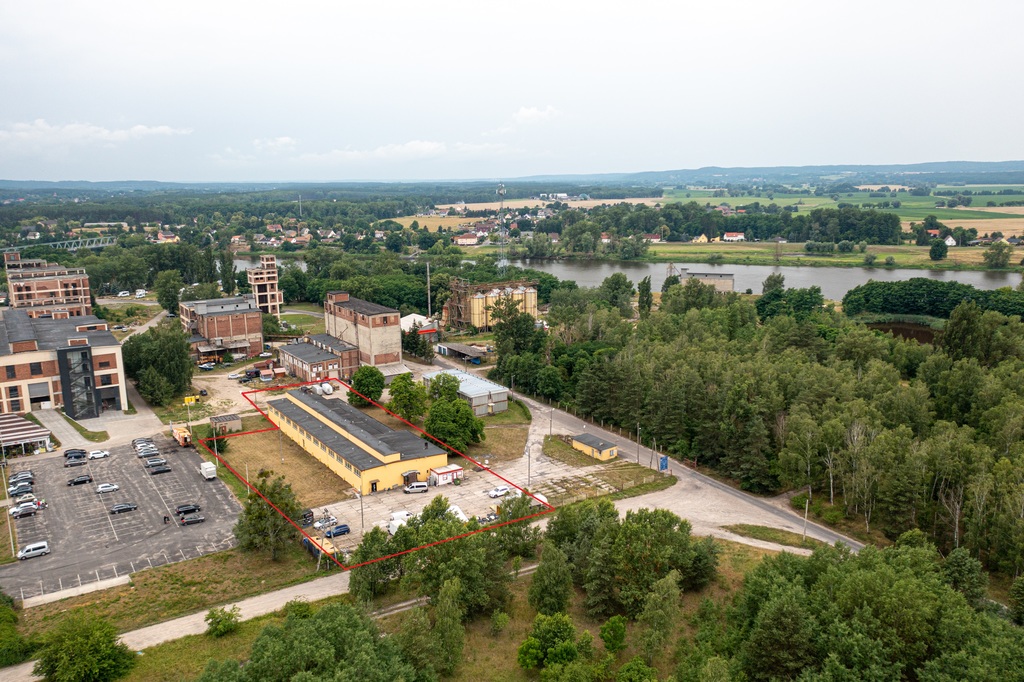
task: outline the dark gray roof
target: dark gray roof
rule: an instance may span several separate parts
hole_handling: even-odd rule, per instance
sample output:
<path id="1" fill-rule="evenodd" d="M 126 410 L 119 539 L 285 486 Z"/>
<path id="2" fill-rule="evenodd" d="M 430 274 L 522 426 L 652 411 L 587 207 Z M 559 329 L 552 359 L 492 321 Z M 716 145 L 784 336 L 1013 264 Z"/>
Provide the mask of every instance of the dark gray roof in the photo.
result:
<path id="1" fill-rule="evenodd" d="M 324 420 L 340 426 L 366 444 L 379 456 L 399 452 L 401 460 L 411 460 L 445 453 L 442 449 L 432 443 L 422 440 L 411 432 L 393 430 L 340 399 L 328 399 L 298 390 L 288 392 L 295 399 L 314 410 Z M 381 458 L 356 446 L 322 421 L 296 405 L 286 398 L 267 402 L 272 407 L 290 419 L 361 472 L 384 465 Z"/>
<path id="2" fill-rule="evenodd" d="M 332 360 L 337 360 L 339 356 L 307 343 L 296 343 L 278 347 L 279 354 L 288 355 L 307 363 L 314 363 Z"/>
<path id="3" fill-rule="evenodd" d="M 357 346 L 344 341 L 327 333 L 323 333 L 309 336 L 310 342 L 328 349 L 338 354 L 346 351 L 357 350 Z"/>
<path id="4" fill-rule="evenodd" d="M 596 448 L 600 451 L 604 451 L 616 446 L 616 443 L 604 440 L 590 433 L 585 433 L 579 435 L 573 436 L 573 439 L 586 445 Z"/>
<path id="5" fill-rule="evenodd" d="M 237 414 L 226 414 L 222 415 L 215 415 L 210 417 L 210 423 L 218 423 L 229 422 L 233 421 L 240 420 L 240 416 Z"/>
<path id="6" fill-rule="evenodd" d="M 347 308 L 364 315 L 375 315 L 389 313 L 398 313 L 398 310 L 374 303 L 350 296 L 348 301 L 336 303 L 341 307 Z"/>
<path id="7" fill-rule="evenodd" d="M 0 313 L 0 356 L 11 354 L 11 344 L 20 341 L 36 340 L 39 350 L 54 350 L 61 347 L 67 347 L 69 338 L 86 338 L 90 346 L 115 346 L 119 345 L 112 333 L 106 330 L 86 331 L 77 331 L 76 326 L 105 325 L 105 321 L 93 315 L 71 317 L 67 319 L 30 318 L 24 309 L 6 309 Z"/>

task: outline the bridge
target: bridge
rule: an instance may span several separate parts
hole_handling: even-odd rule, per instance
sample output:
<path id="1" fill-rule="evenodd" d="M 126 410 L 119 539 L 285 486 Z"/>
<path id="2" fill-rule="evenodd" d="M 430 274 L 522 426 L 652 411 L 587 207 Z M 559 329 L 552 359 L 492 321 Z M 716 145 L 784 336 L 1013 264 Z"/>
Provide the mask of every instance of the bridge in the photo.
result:
<path id="1" fill-rule="evenodd" d="M 36 244 L 29 244 L 3 248 L 0 252 L 4 253 L 15 252 L 20 252 L 25 249 L 34 246 L 45 246 L 57 249 L 65 249 L 71 251 L 75 251 L 79 249 L 97 249 L 116 244 L 116 237 L 103 237 L 85 238 L 55 242 L 48 242 Z"/>

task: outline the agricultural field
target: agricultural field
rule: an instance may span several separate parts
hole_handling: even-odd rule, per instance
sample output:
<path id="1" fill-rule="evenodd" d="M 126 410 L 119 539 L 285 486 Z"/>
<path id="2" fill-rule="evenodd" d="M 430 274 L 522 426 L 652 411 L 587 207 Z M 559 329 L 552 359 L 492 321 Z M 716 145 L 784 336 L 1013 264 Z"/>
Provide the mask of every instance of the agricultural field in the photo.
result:
<path id="1" fill-rule="evenodd" d="M 442 217 L 440 216 L 409 216 L 392 219 L 400 224 L 407 229 L 414 221 L 418 223 L 421 229 L 426 229 L 431 232 L 436 232 L 441 228 L 447 231 L 457 230 L 461 227 L 469 227 L 479 219 L 475 218 L 469 218 L 459 215 Z"/>

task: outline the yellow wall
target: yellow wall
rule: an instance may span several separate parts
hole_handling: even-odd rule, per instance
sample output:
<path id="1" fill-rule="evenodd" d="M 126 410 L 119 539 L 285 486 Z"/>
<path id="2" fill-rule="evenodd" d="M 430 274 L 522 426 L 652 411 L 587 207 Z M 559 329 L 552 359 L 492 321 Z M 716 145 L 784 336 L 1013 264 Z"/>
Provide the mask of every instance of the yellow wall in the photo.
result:
<path id="1" fill-rule="evenodd" d="M 585 454 L 601 461 L 606 461 L 617 457 L 617 448 L 613 446 L 603 451 L 575 440 L 572 443 L 573 447 Z"/>
<path id="2" fill-rule="evenodd" d="M 336 459 L 326 447 L 318 444 L 314 439 L 297 427 L 274 408 L 270 406 L 269 413 L 271 421 L 279 426 L 284 434 L 362 494 L 371 494 L 371 481 L 377 481 L 377 490 L 382 491 L 397 485 L 403 485 L 402 474 L 414 470 L 420 473 L 419 480 L 426 480 L 428 469 L 446 466 L 448 456 L 444 453 L 403 462 L 396 458 L 392 462 L 361 472 L 354 467 L 346 466 L 346 460 Z M 340 431 L 355 443 L 359 441 Z M 335 426 L 321 420 L 336 430 Z"/>

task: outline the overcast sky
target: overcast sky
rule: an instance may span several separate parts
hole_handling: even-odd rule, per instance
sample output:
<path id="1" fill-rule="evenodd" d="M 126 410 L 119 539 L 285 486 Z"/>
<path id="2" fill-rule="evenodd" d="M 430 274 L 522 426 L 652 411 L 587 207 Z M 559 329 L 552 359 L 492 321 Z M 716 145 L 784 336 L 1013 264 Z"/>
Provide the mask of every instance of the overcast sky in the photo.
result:
<path id="1" fill-rule="evenodd" d="M 0 178 L 49 180 L 306 181 L 454 179 L 505 179 L 537 174 L 628 172 L 698 167 L 1023 159 L 1024 4 L 1015 0 L 956 2 L 906 0 L 850 3 L 765 0 L 696 2 L 529 0 L 501 3 L 473 0 L 307 2 L 14 0 L 0 3 Z"/>

